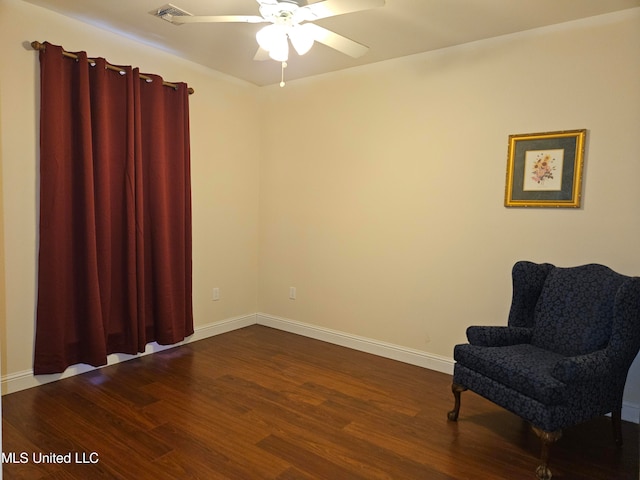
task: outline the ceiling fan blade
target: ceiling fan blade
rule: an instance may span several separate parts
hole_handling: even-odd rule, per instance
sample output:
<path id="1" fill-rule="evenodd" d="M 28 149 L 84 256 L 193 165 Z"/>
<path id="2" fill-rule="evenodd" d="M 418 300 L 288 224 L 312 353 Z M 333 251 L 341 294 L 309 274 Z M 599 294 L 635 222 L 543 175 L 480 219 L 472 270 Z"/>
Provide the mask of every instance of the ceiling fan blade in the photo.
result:
<path id="1" fill-rule="evenodd" d="M 368 47 L 352 40 L 327 29 L 312 23 L 308 23 L 304 25 L 314 37 L 314 40 L 352 57 L 357 58 L 365 54 L 369 49 Z"/>
<path id="2" fill-rule="evenodd" d="M 217 16 L 180 16 L 166 15 L 162 18 L 175 24 L 200 23 L 261 23 L 268 22 L 263 17 L 259 16 L 235 15 Z"/>
<path id="3" fill-rule="evenodd" d="M 299 8 L 305 16 L 305 19 L 310 21 L 354 12 L 364 10 L 385 6 L 385 0 L 327 0 L 315 3 Z"/>
<path id="4" fill-rule="evenodd" d="M 269 51 L 260 47 L 259 47 L 255 54 L 254 59 L 256 61 L 264 61 L 270 59 L 269 55 Z"/>

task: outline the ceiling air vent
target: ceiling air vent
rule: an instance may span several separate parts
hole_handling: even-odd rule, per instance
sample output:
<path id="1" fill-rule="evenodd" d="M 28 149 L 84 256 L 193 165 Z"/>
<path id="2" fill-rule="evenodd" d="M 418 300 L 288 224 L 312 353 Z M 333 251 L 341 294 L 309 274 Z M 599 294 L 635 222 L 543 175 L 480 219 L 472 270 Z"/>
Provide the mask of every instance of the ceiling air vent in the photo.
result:
<path id="1" fill-rule="evenodd" d="M 174 5 L 170 4 L 166 4 L 150 12 L 153 15 L 161 18 L 169 22 L 171 22 L 172 17 L 183 16 L 194 16 L 190 13 L 185 11 Z"/>

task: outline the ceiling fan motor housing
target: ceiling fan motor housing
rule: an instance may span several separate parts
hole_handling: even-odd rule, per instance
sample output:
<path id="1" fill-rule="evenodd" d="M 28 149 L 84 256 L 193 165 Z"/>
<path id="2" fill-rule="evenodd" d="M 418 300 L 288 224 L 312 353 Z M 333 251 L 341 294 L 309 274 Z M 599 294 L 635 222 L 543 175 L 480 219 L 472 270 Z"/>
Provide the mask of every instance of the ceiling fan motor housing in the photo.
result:
<path id="1" fill-rule="evenodd" d="M 295 23 L 299 23 L 300 19 L 295 19 L 294 14 L 300 7 L 296 2 L 282 1 L 274 4 L 261 4 L 259 10 L 261 15 L 266 19 L 277 25 L 290 26 Z"/>

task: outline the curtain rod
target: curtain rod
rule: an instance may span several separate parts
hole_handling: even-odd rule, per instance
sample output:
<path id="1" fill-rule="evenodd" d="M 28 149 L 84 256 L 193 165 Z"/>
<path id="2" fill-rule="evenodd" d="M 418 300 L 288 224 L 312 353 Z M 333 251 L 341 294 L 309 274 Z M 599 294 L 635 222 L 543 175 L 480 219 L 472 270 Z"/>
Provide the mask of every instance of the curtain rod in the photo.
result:
<path id="1" fill-rule="evenodd" d="M 45 50 L 46 46 L 38 41 L 34 41 L 30 43 L 34 50 Z M 78 60 L 78 56 L 72 53 L 63 50 L 62 52 L 65 57 L 74 59 Z M 122 72 L 122 69 L 116 66 L 106 63 L 106 68 L 113 71 Z M 165 86 L 170 87 L 176 89 L 178 85 L 168 82 L 164 81 L 161 83 Z M 145 80 L 152 80 L 152 78 L 148 76 L 143 74 L 139 74 L 139 77 Z M 188 91 L 189 95 L 194 93 L 194 89 L 189 86 Z M 89 63 L 94 59 L 88 58 Z"/>

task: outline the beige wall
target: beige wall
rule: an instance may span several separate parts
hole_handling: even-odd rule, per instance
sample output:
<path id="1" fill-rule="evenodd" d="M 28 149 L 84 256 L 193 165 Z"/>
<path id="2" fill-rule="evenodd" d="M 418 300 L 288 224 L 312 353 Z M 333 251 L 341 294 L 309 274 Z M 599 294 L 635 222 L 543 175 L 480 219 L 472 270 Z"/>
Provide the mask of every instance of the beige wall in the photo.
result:
<path id="1" fill-rule="evenodd" d="M 471 324 L 505 324 L 511 299 L 510 268 L 519 258 L 565 266 L 594 262 L 603 263 L 624 274 L 640 275 L 638 240 L 640 236 L 640 142 L 640 8 L 635 10 L 532 31 L 289 83 L 285 89 L 270 87 L 263 90 L 264 108 L 270 120 L 265 126 L 260 199 L 259 311 L 290 319 L 451 358 L 454 344 L 465 341 L 465 328 Z M 508 134 L 588 128 L 582 209 L 508 209 L 503 206 Z M 637 360 L 625 400 L 640 406 L 640 364 Z M 288 300 L 289 286 L 297 287 L 297 300 Z"/>
<path id="2" fill-rule="evenodd" d="M 196 90 L 190 101 L 193 219 L 193 296 L 196 327 L 256 311 L 257 258 L 258 172 L 260 119 L 255 114 L 257 88 L 160 51 L 17 0 L 0 0 L 0 42 L 3 46 L 3 57 L 0 63 L 0 154 L 2 162 L 3 179 L 6 285 L 6 316 L 0 325 L 3 377 L 20 374 L 32 368 L 36 283 L 38 185 L 37 168 L 39 64 L 37 52 L 26 47 L 33 39 L 63 45 L 68 50 L 86 50 L 91 54 L 103 56 L 113 63 L 139 66 L 141 71 L 160 74 L 167 81 L 185 81 Z M 211 301 L 212 287 L 221 287 L 222 301 Z"/>
<path id="3" fill-rule="evenodd" d="M 564 266 L 592 262 L 604 263 L 625 274 L 640 275 L 637 240 L 640 236 L 640 148 L 636 139 L 640 126 L 640 9 L 552 27 L 288 83 L 286 88 L 256 88 L 132 41 L 16 0 L 0 0 L 0 38 L 4 47 L 0 71 L 0 153 L 4 212 L 6 303 L 0 325 L 3 378 L 31 370 L 37 245 L 37 54 L 22 45 L 36 39 L 104 56 L 113 63 L 132 64 L 171 80 L 185 80 L 197 90 L 191 101 L 194 226 L 194 309 L 199 327 L 257 311 L 449 358 L 454 344 L 463 341 L 465 327 L 471 324 L 504 324 L 510 302 L 510 268 L 517 259 L 552 262 Z M 508 134 L 588 128 L 583 208 L 576 210 L 525 210 L 503 208 L 507 140 Z M 625 401 L 640 407 L 640 369 L 636 360 Z M 211 288 L 221 287 L 222 301 L 211 302 Z M 288 287 L 297 286 L 297 300 L 288 300 Z"/>

